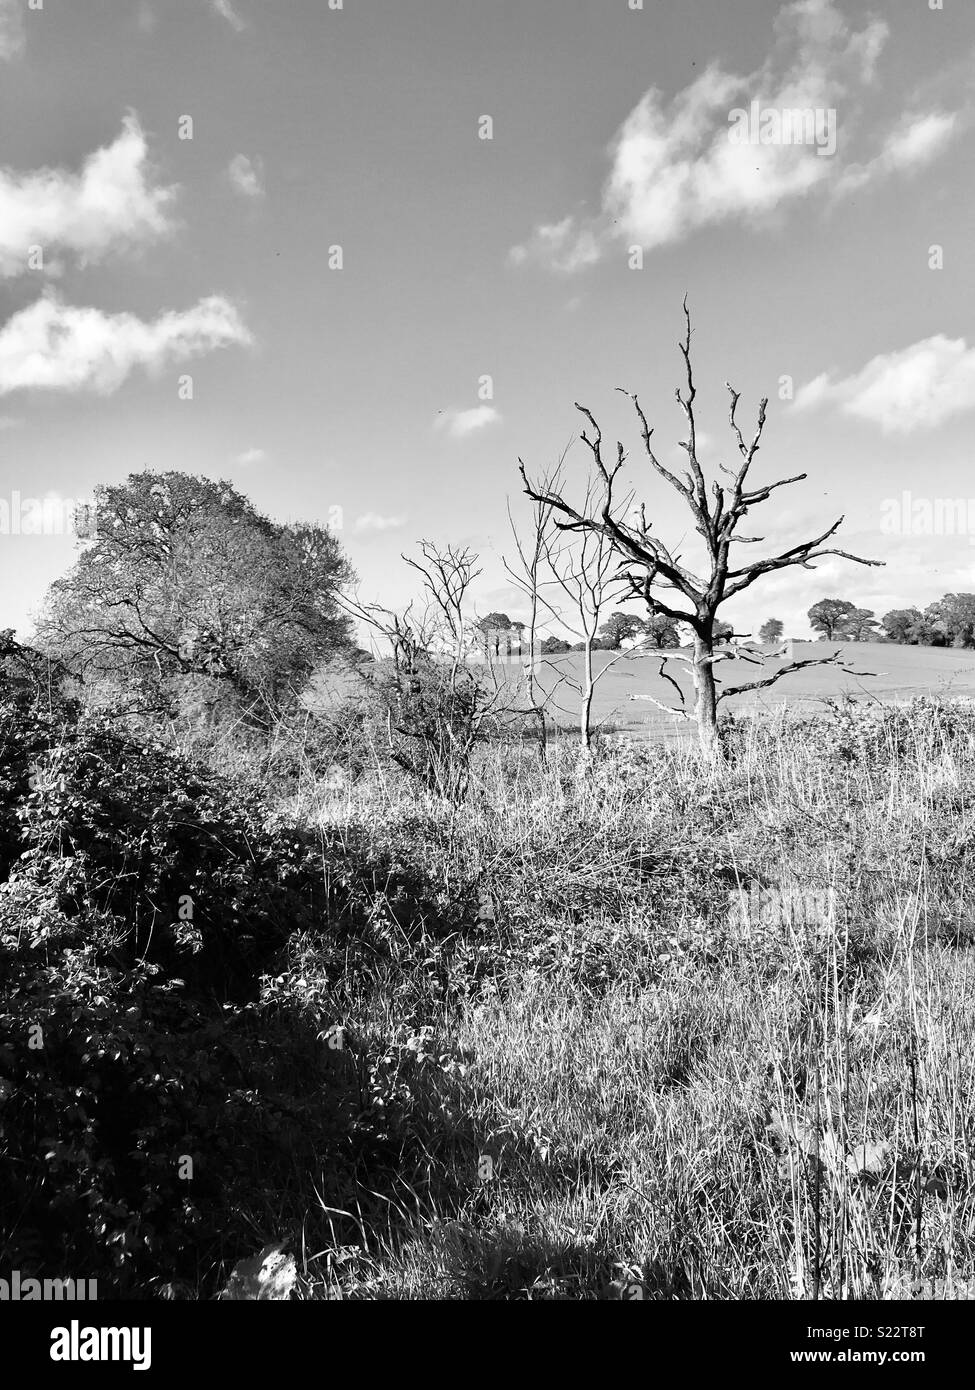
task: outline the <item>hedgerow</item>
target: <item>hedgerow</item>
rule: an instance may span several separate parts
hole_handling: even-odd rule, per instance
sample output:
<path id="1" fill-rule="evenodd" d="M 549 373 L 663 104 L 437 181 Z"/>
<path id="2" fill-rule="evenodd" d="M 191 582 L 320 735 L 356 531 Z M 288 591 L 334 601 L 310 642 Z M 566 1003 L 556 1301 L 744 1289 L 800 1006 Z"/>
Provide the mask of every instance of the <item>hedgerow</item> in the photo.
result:
<path id="1" fill-rule="evenodd" d="M 235 1253 L 249 1196 L 266 1183 L 285 1192 L 304 1165 L 326 1170 L 350 1117 L 346 1077 L 325 1065 L 320 1021 L 261 986 L 287 967 L 289 939 L 313 934 L 319 967 L 337 977 L 350 962 L 349 933 L 367 917 L 349 855 L 316 833 L 271 821 L 260 799 L 153 743 L 132 741 L 100 718 L 79 721 L 67 707 L 45 712 L 22 700 L 6 699 L 0 706 L 0 1217 L 7 1261 L 24 1272 L 61 1270 L 101 1279 L 106 1293 L 198 1280 L 202 1271 Z"/>

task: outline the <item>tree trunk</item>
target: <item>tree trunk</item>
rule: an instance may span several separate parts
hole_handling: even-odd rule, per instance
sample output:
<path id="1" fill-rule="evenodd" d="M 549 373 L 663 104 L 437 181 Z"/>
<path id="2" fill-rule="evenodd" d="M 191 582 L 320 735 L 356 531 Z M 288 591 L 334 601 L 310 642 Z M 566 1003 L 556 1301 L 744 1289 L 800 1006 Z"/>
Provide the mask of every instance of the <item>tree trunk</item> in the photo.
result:
<path id="1" fill-rule="evenodd" d="M 534 705 L 538 727 L 538 739 L 540 758 L 543 763 L 547 761 L 547 732 L 545 711 L 542 706 Z"/>
<path id="2" fill-rule="evenodd" d="M 717 693 L 713 663 L 710 659 L 713 655 L 713 637 L 695 634 L 694 647 L 693 679 L 695 691 L 695 715 L 701 748 L 709 758 L 715 757 L 719 750 L 717 723 Z"/>
<path id="3" fill-rule="evenodd" d="M 580 733 L 583 751 L 587 756 L 591 748 L 591 712 L 594 688 L 591 638 L 586 643 L 584 651 L 584 668 L 582 698 L 580 708 Z"/>

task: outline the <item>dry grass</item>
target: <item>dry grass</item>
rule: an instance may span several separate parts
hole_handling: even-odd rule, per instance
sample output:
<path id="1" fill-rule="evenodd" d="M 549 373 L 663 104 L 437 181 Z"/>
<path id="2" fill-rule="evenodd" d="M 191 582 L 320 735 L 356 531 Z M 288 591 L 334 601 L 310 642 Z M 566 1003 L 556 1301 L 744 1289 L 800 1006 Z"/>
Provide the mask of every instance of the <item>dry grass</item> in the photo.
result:
<path id="1" fill-rule="evenodd" d="M 921 704 L 909 711 L 839 712 L 830 720 L 743 726 L 731 736 L 731 761 L 717 773 L 702 768 L 688 749 L 604 748 L 588 780 L 574 777 L 570 753 L 541 768 L 528 750 L 488 756 L 471 802 L 451 809 L 374 778 L 340 792 L 305 786 L 294 812 L 421 874 L 440 908 L 421 940 L 397 939 L 372 971 L 310 991 L 350 1027 L 347 1062 L 361 1091 L 368 1141 L 347 1184 L 305 1174 L 303 1290 L 310 1297 L 797 1299 L 975 1296 L 975 1191 L 973 1187 L 975 980 L 972 969 L 975 719 L 957 706 Z M 255 1218 L 266 1233 L 296 1211 Z M 314 973 L 313 952 L 300 961 L 303 982 Z"/>

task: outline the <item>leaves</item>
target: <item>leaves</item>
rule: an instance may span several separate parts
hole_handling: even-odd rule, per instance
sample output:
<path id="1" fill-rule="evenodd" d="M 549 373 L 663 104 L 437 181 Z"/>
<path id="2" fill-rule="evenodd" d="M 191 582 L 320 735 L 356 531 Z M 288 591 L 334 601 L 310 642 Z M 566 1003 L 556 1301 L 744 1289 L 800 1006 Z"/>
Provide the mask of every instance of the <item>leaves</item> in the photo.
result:
<path id="1" fill-rule="evenodd" d="M 878 1175 L 887 1167 L 892 1151 L 891 1145 L 887 1142 L 875 1143 L 864 1142 L 856 1146 L 846 1159 L 847 1170 L 855 1177 L 863 1174 Z"/>
<path id="2" fill-rule="evenodd" d="M 772 1135 L 780 1154 L 779 1171 L 783 1177 L 793 1178 L 796 1170 L 795 1163 L 797 1157 L 819 1164 L 835 1185 L 842 1183 L 844 1172 L 854 1178 L 866 1177 L 875 1178 L 888 1169 L 893 1147 L 887 1142 L 861 1141 L 845 1154 L 835 1129 L 830 1122 L 819 1128 L 796 1115 L 785 1115 L 772 1108 L 767 1129 Z"/>
<path id="3" fill-rule="evenodd" d="M 240 1261 L 234 1268 L 227 1284 L 218 1296 L 218 1300 L 233 1301 L 284 1301 L 289 1299 L 294 1289 L 297 1277 L 296 1263 L 293 1255 L 286 1253 L 284 1243 L 266 1245 L 256 1256 Z"/>

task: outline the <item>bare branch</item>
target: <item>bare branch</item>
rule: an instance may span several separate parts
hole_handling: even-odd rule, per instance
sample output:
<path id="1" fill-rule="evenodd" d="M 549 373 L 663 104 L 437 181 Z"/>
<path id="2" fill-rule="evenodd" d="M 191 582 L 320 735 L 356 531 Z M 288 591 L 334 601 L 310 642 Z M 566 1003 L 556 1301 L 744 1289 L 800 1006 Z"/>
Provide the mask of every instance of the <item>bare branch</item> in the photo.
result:
<path id="1" fill-rule="evenodd" d="M 768 678 L 762 680 L 720 689 L 717 697 L 719 701 L 732 696 L 769 687 L 785 676 L 803 668 L 833 664 L 855 675 L 871 676 L 876 673 L 855 671 L 840 660 L 840 652 L 831 656 L 794 661 L 781 668 Z"/>
<path id="2" fill-rule="evenodd" d="M 678 683 L 665 669 L 668 658 L 665 656 L 660 659 L 660 668 L 657 675 L 671 684 L 677 692 L 682 707 L 686 707 L 686 701 L 683 691 Z"/>
<path id="3" fill-rule="evenodd" d="M 778 556 L 761 560 L 737 570 L 728 570 L 726 580 L 737 581 L 725 586 L 724 593 L 725 600 L 743 591 L 764 574 L 793 566 L 813 569 L 810 561 L 830 555 L 836 555 L 862 565 L 882 568 L 885 562 L 861 557 L 837 548 L 817 548 L 836 533 L 844 520 L 843 515 L 823 533 L 814 539 L 797 545 Z"/>
<path id="4" fill-rule="evenodd" d="M 696 450 L 696 420 L 694 410 L 696 394 L 690 351 L 692 332 L 691 318 L 686 294 L 682 305 L 685 321 L 685 338 L 678 345 L 684 361 L 687 386 L 686 394 L 682 395 L 679 387 L 675 394 L 688 422 L 689 438 L 681 444 L 687 454 L 693 476 L 695 501 L 701 514 L 701 522 L 706 525 L 711 519 L 708 506 L 706 481 L 699 463 Z"/>

